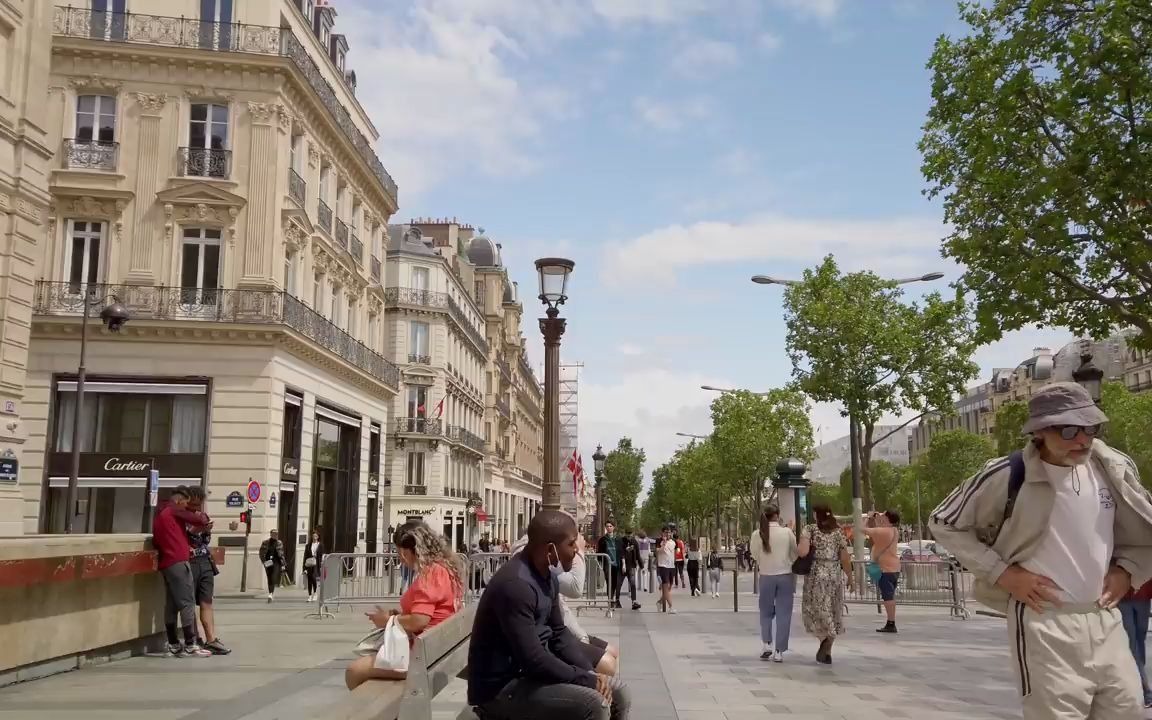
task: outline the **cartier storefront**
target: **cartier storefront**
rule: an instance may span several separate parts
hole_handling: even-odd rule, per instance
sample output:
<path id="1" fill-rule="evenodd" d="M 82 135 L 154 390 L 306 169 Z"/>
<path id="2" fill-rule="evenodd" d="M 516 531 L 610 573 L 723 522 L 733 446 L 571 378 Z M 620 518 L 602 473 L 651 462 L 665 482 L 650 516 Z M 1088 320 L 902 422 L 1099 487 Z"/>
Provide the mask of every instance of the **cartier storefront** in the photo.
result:
<path id="1" fill-rule="evenodd" d="M 172 488 L 181 485 L 203 485 L 206 472 L 206 446 L 210 381 L 206 378 L 157 379 L 96 376 L 86 382 L 80 438 L 76 531 L 84 533 L 149 533 L 154 509 L 150 503 L 149 475 L 153 469 L 159 474 L 159 503 L 163 503 Z M 47 502 L 42 504 L 41 531 L 55 534 L 64 531 L 65 505 L 72 459 L 73 429 L 77 403 L 75 377 L 58 375 L 54 380 L 50 433 L 44 482 Z"/>

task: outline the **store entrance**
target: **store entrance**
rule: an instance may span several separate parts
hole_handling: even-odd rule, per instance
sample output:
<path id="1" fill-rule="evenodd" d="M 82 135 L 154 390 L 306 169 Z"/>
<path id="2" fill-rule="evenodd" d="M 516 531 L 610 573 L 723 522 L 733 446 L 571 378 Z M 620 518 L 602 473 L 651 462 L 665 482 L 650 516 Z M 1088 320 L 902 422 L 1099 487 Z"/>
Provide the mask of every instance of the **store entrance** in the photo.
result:
<path id="1" fill-rule="evenodd" d="M 289 488 L 287 483 L 281 481 L 278 502 L 278 525 L 279 535 L 284 547 L 285 556 L 290 575 L 295 578 L 296 572 L 295 560 L 297 545 L 297 524 L 298 510 L 295 487 Z"/>
<path id="2" fill-rule="evenodd" d="M 319 415 L 316 420 L 313 497 L 312 508 L 312 528 L 319 527 L 322 539 L 328 552 L 350 553 L 356 552 L 359 484 L 359 427 L 337 422 Z"/>

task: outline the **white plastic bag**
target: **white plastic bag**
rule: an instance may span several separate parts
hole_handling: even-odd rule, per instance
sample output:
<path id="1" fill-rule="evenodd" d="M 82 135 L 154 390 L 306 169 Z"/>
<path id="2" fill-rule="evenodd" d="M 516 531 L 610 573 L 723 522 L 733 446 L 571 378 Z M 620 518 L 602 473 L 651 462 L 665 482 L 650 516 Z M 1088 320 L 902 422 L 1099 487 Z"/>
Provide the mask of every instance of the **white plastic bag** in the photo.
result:
<path id="1" fill-rule="evenodd" d="M 397 617 L 393 616 L 389 620 L 383 634 L 383 641 L 376 654 L 374 665 L 375 669 L 407 672 L 410 659 L 410 649 L 408 636 L 406 632 L 397 621 Z"/>

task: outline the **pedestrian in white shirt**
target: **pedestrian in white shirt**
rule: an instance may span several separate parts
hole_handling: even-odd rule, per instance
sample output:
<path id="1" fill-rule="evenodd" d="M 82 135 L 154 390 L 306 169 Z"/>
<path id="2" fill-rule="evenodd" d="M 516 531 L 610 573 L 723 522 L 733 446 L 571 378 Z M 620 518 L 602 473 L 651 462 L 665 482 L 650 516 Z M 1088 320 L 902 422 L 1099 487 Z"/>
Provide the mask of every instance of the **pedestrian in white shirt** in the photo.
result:
<path id="1" fill-rule="evenodd" d="M 768 505 L 762 512 L 759 523 L 759 528 L 750 538 L 750 551 L 755 564 L 759 569 L 759 603 L 762 646 L 761 660 L 783 661 L 783 654 L 789 649 L 790 629 L 793 611 L 795 587 L 795 577 L 792 571 L 793 562 L 798 558 L 796 537 L 792 529 L 780 523 L 779 510 L 775 505 Z M 775 623 L 775 650 L 773 650 L 773 623 Z"/>
<path id="2" fill-rule="evenodd" d="M 1134 461 L 1096 438 L 1107 418 L 1084 388 L 1074 383 L 1053 383 L 1038 390 L 1029 401 L 1030 416 L 1022 431 L 1033 436 L 1023 451 L 988 463 L 982 471 L 959 487 L 931 514 L 932 534 L 976 576 L 976 598 L 1008 615 L 1013 670 L 1021 688 L 1024 720 L 1133 720 L 1143 717 L 1142 687 L 1117 606 L 1134 584 L 1139 587 L 1152 576 L 1152 499 L 1141 485 Z"/>
<path id="3" fill-rule="evenodd" d="M 676 543 L 672 538 L 671 528 L 664 527 L 657 545 L 656 553 L 657 569 L 661 593 L 660 607 L 663 612 L 676 612 L 671 603 L 671 589 L 677 573 L 676 566 Z"/>

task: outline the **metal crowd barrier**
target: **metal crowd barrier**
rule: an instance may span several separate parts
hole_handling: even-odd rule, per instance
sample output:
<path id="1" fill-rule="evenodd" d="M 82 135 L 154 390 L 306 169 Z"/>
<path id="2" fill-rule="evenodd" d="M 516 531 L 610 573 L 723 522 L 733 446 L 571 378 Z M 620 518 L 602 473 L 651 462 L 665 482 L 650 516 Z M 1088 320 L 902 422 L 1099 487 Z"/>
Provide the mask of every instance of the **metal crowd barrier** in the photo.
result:
<path id="1" fill-rule="evenodd" d="M 967 619 L 972 616 L 967 607 L 967 599 L 970 593 L 969 585 L 971 576 L 963 572 L 958 564 L 946 561 L 902 561 L 900 576 L 895 596 L 896 605 L 901 606 L 946 607 L 953 618 Z M 867 561 L 853 561 L 853 567 L 855 586 L 854 591 L 845 595 L 845 604 L 881 605 L 882 601 L 877 587 L 867 575 Z"/>
<path id="2" fill-rule="evenodd" d="M 478 596 L 486 586 L 491 577 L 513 556 L 509 553 L 475 553 L 467 555 L 465 560 L 467 569 L 467 587 L 469 595 L 474 597 Z"/>
<path id="3" fill-rule="evenodd" d="M 330 609 L 344 606 L 398 603 L 400 597 L 407 588 L 411 580 L 411 573 L 400 561 L 397 553 L 329 553 L 324 558 L 320 571 L 317 600 L 317 611 L 307 616 L 321 618 L 334 617 Z M 463 579 L 469 568 L 469 564 L 465 555 L 455 555 L 456 562 Z M 465 593 L 464 601 L 469 603 L 472 593 Z"/>
<path id="4" fill-rule="evenodd" d="M 564 601 L 567 606 L 575 611 L 579 617 L 581 611 L 594 610 L 603 611 L 608 618 L 613 617 L 614 611 L 606 568 L 611 568 L 608 554 L 592 553 L 584 553 L 586 569 L 583 597 L 576 599 L 566 597 Z M 625 596 L 627 579 L 622 577 L 621 590 L 621 596 Z M 634 578 L 633 582 L 639 582 L 639 578 Z"/>

